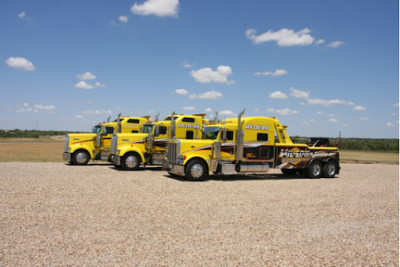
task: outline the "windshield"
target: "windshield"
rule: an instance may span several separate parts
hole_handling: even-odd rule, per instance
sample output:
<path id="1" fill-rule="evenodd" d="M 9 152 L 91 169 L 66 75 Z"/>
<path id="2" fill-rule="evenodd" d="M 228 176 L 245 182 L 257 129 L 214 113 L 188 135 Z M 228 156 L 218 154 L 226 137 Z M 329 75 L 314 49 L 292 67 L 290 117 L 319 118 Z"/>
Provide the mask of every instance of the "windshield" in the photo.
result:
<path id="1" fill-rule="evenodd" d="M 149 134 L 151 133 L 154 126 L 155 125 L 149 124 L 147 125 L 143 125 L 142 133 L 146 133 Z"/>
<path id="2" fill-rule="evenodd" d="M 205 127 L 202 134 L 202 139 L 210 139 L 214 140 L 217 139 L 218 135 L 219 132 L 221 128 L 219 127 Z"/>
<path id="3" fill-rule="evenodd" d="M 97 125 L 92 128 L 92 132 L 97 134 L 101 132 L 102 125 L 101 127 L 101 125 Z"/>

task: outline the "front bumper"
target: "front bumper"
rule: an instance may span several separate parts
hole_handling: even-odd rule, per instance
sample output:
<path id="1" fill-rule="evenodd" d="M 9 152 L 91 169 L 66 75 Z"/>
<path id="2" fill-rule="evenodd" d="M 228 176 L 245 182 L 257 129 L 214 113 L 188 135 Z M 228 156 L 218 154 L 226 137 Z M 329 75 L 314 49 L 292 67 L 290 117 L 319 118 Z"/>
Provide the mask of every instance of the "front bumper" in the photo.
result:
<path id="1" fill-rule="evenodd" d="M 120 156 L 112 155 L 111 154 L 111 158 L 110 162 L 115 165 L 118 166 L 122 165 L 121 164 L 121 158 Z"/>
<path id="2" fill-rule="evenodd" d="M 172 174 L 178 175 L 181 176 L 185 176 L 185 166 L 183 165 L 174 164 L 163 161 L 162 166 L 163 170 L 165 170 Z"/>
<path id="3" fill-rule="evenodd" d="M 64 152 L 62 158 L 63 156 L 63 160 L 70 162 L 71 160 L 71 153 L 67 152 Z"/>

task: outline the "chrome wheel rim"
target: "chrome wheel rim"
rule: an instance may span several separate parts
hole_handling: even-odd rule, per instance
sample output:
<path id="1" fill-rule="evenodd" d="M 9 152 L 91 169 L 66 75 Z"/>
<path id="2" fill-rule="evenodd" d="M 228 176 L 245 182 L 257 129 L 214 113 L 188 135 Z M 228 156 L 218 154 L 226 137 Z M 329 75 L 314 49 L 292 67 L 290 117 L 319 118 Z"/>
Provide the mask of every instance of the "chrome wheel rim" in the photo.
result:
<path id="1" fill-rule="evenodd" d="M 318 164 L 314 164 L 313 167 L 312 171 L 313 175 L 314 176 L 316 177 L 320 175 L 321 173 L 321 166 Z"/>
<path id="2" fill-rule="evenodd" d="M 87 161 L 88 157 L 86 153 L 84 152 L 79 152 L 76 156 L 76 162 L 79 164 L 83 164 Z"/>
<path id="3" fill-rule="evenodd" d="M 191 173 L 192 177 L 197 179 L 201 177 L 202 176 L 204 172 L 203 167 L 201 164 L 198 163 L 194 164 L 191 168 Z"/>
<path id="4" fill-rule="evenodd" d="M 127 157 L 125 163 L 128 168 L 135 168 L 137 166 L 138 162 L 136 157 L 132 155 L 131 155 Z"/>
<path id="5" fill-rule="evenodd" d="M 332 163 L 328 165 L 328 175 L 333 176 L 336 172 L 336 168 L 334 164 Z"/>

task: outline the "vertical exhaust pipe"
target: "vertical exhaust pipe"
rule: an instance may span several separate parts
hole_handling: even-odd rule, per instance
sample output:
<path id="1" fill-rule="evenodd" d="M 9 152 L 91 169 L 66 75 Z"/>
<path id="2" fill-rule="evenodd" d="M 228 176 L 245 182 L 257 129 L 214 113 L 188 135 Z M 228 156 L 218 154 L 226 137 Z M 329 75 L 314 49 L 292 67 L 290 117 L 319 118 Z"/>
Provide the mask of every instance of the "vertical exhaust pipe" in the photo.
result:
<path id="1" fill-rule="evenodd" d="M 244 131 L 242 130 L 241 119 L 245 111 L 245 108 L 238 116 L 238 128 L 236 132 L 236 136 L 235 153 L 235 157 L 236 163 L 240 162 L 241 161 L 243 157 L 244 139 Z"/>
<path id="2" fill-rule="evenodd" d="M 175 130 L 176 128 L 174 114 L 175 116 L 175 110 L 171 115 L 171 120 L 170 135 L 170 139 L 174 140 L 175 138 L 175 132 L 176 132 Z"/>
<path id="3" fill-rule="evenodd" d="M 121 113 L 118 114 L 117 123 L 117 133 L 121 133 L 121 120 L 120 119 Z"/>

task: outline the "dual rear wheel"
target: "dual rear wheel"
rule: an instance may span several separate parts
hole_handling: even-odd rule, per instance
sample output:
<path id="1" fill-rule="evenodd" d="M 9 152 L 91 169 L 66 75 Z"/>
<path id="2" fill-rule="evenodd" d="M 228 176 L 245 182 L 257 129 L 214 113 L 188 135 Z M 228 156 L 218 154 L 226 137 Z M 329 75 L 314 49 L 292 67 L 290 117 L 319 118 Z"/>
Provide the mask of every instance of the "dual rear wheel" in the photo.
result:
<path id="1" fill-rule="evenodd" d="M 315 161 L 311 163 L 307 170 L 307 173 L 308 177 L 313 178 L 319 178 L 323 177 L 328 178 L 333 178 L 337 172 L 338 168 L 337 164 L 333 160 L 329 160 L 324 166 L 320 161 Z"/>

